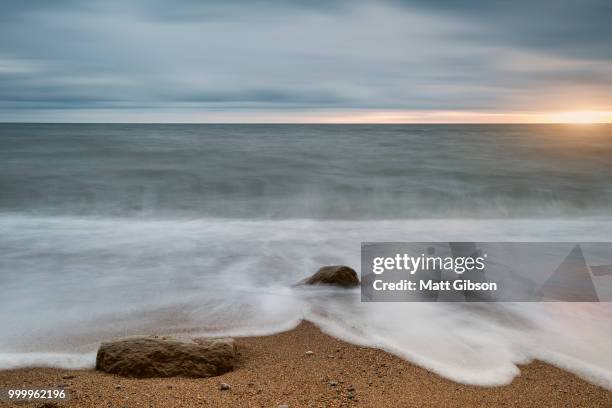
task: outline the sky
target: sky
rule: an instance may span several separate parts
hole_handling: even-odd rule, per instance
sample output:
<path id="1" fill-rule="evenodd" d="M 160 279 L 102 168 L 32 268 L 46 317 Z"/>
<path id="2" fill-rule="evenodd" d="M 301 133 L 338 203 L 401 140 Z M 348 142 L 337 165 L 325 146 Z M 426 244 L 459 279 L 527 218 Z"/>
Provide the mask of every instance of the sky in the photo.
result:
<path id="1" fill-rule="evenodd" d="M 56 0 L 0 1 L 0 122 L 293 122 L 350 123 L 573 122 L 612 121 L 612 2 L 608 0 L 524 0 L 508 1 L 474 0 L 303 1 L 289 0 L 176 0 L 171 2 L 158 0 Z"/>

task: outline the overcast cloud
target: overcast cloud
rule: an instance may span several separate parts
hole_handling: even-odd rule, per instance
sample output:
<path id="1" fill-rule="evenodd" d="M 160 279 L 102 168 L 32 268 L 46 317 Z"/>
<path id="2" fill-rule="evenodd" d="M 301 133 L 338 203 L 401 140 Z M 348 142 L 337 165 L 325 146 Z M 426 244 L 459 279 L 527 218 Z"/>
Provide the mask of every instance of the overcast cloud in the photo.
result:
<path id="1" fill-rule="evenodd" d="M 200 1 L 105 1 L 40 0 L 34 1 L 0 1 L 0 121 L 133 119 L 154 121 L 162 114 L 222 121 L 239 115 L 296 117 L 305 112 L 329 113 L 356 110 L 388 110 L 508 112 L 587 108 L 612 110 L 612 2 L 601 0 L 492 2 L 483 0 L 451 1 L 266 1 L 262 0 Z"/>

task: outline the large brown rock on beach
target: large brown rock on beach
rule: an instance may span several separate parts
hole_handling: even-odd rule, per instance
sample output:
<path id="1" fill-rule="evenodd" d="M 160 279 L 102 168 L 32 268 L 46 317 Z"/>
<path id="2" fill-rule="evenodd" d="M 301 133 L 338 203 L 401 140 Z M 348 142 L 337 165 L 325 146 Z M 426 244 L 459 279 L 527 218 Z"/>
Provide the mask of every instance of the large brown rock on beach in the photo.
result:
<path id="1" fill-rule="evenodd" d="M 151 377 L 207 377 L 216 376 L 232 370 L 236 356 L 236 349 L 233 339 L 204 339 L 182 340 L 152 337 L 135 337 L 110 342 L 102 343 L 98 351 L 96 361 L 96 369 L 106 372 L 128 377 L 146 378 Z"/>
<path id="2" fill-rule="evenodd" d="M 308 278 L 299 283 L 302 284 L 312 285 L 321 284 L 334 285 L 344 287 L 350 287 L 357 286 L 360 284 L 358 276 L 355 270 L 347 266 L 341 265 L 336 265 L 332 266 L 325 266 L 321 268 L 314 274 Z"/>

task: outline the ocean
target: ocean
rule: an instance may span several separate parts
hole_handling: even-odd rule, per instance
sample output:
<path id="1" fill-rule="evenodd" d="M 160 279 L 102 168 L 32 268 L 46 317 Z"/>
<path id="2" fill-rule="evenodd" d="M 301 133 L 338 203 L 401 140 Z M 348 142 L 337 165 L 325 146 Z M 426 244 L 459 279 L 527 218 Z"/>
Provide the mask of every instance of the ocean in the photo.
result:
<path id="1" fill-rule="evenodd" d="M 481 385 L 503 385 L 519 374 L 518 365 L 538 358 L 573 372 L 590 381 L 612 390 L 612 306 L 608 303 L 508 303 L 486 304 L 422 303 L 361 303 L 359 290 L 301 289 L 291 286 L 324 265 L 345 264 L 359 269 L 361 241 L 612 241 L 612 125 L 182 125 L 132 124 L 0 124 L 0 369 L 36 365 L 91 368 L 100 341 L 132 334 L 250 335 L 272 333 L 292 328 L 303 318 L 312 321 L 326 332 L 354 343 L 380 347 L 455 381 Z"/>
<path id="2" fill-rule="evenodd" d="M 2 161 L 0 211 L 46 215 L 178 218 L 223 217 L 249 219 L 342 219 L 487 218 L 573 216 L 609 216 L 612 195 L 612 126 L 522 125 L 210 125 L 25 125 L 0 124 L 0 152 Z"/>

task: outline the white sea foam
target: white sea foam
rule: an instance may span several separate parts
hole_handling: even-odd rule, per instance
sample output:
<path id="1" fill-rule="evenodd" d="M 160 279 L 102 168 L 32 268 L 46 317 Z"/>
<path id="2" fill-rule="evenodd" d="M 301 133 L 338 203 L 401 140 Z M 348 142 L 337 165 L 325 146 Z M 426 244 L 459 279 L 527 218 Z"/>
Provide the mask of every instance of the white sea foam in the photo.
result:
<path id="1" fill-rule="evenodd" d="M 28 353 L 0 353 L 0 367 L 3 369 L 11 369 L 25 367 L 59 367 L 67 369 L 80 369 L 93 368 L 95 364 L 95 353 L 63 353 L 41 352 L 32 352 Z"/>
<path id="2" fill-rule="evenodd" d="M 341 263 L 359 267 L 361 241 L 610 241 L 612 219 L 555 220 L 431 220 L 381 221 L 258 220 L 214 219 L 175 220 L 2 216 L 0 225 L 0 369 L 40 365 L 72 368 L 93 366 L 95 350 L 100 341 L 131 334 L 164 333 L 258 335 L 292 329 L 302 318 L 312 321 L 326 332 L 355 343 L 380 347 L 453 380 L 478 385 L 508 384 L 520 371 L 518 365 L 539 358 L 612 390 L 612 305 L 576 303 L 507 303 L 487 304 L 425 303 L 361 303 L 358 290 L 292 288 L 292 284 L 324 265 Z"/>

